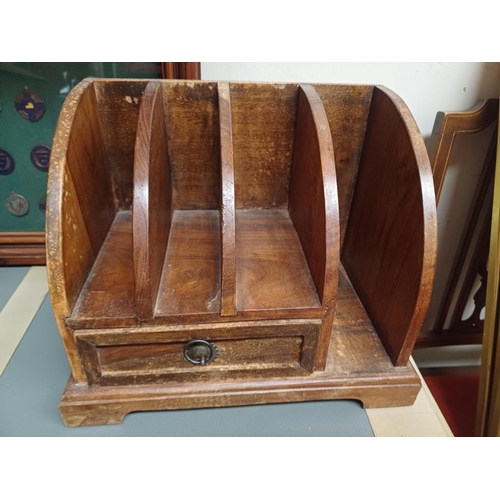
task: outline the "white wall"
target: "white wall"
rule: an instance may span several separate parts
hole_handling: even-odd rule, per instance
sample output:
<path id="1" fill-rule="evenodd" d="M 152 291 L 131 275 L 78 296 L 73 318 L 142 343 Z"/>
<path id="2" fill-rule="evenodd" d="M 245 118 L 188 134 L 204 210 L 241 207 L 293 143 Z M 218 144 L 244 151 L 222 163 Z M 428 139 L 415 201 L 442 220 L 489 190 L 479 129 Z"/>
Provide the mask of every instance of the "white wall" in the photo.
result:
<path id="1" fill-rule="evenodd" d="M 399 94 L 406 103 L 414 116 L 428 147 L 432 147 L 429 141 L 437 111 L 456 111 L 468 109 L 480 98 L 497 98 L 499 94 L 500 63 L 201 63 L 201 79 L 208 80 L 345 83 L 382 84 Z M 456 247 L 484 155 L 489 137 L 468 138 L 458 141 L 450 163 L 447 179 L 442 192 L 438 214 L 438 226 L 439 242 L 438 263 L 433 297 L 424 329 L 431 329 L 434 320 L 451 263 L 456 252 Z"/>
<path id="2" fill-rule="evenodd" d="M 201 63 L 201 79 L 208 80 L 297 82 L 321 83 L 335 83 L 382 84 L 399 94 L 411 110 L 424 137 L 431 134 L 436 113 L 441 110 L 462 110 L 472 106 L 480 98 L 498 97 L 498 86 L 500 74 L 500 64 L 494 63 Z"/>

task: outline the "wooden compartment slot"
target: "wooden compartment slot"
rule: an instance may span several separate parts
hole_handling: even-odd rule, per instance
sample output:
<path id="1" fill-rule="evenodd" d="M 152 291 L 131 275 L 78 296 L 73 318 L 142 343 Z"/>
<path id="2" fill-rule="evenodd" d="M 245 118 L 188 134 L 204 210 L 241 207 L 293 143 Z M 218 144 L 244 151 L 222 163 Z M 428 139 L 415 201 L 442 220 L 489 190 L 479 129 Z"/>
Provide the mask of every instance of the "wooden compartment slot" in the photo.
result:
<path id="1" fill-rule="evenodd" d="M 304 316 L 324 317 L 324 310 L 319 296 L 323 297 L 323 284 L 319 292 L 314 281 L 321 281 L 325 271 L 327 238 L 325 210 L 324 182 L 315 122 L 307 122 L 303 109 L 309 106 L 308 98 L 298 86 L 276 86 L 247 88 L 239 84 L 231 84 L 234 130 L 234 165 L 236 184 L 236 283 L 238 311 L 256 311 L 265 316 L 273 315 L 286 316 L 291 310 L 304 311 Z M 306 151 L 302 152 L 301 142 L 303 133 L 317 141 L 311 146 L 317 149 L 311 153 L 315 158 L 309 162 Z M 327 138 L 330 142 L 330 173 L 334 173 L 333 152 L 327 123 Z M 319 200 L 306 200 L 307 193 L 301 189 L 311 189 Z M 319 231 L 308 232 L 314 217 Z M 311 165 L 313 171 L 310 178 L 303 174 Z M 310 264 L 317 261 L 316 273 L 311 273 Z M 333 213 L 327 222 L 334 227 L 336 223 Z M 334 203 L 336 199 L 335 185 L 331 193 Z M 327 287 L 335 288 L 337 284 L 328 282 Z M 314 241 L 308 241 L 311 235 L 318 236 Z M 332 227 L 332 237 L 339 231 Z M 316 94 L 310 86 L 306 91 Z M 329 305 L 332 298 L 331 294 L 326 301 Z M 336 258 L 333 250 L 331 259 Z"/>
<path id="2" fill-rule="evenodd" d="M 56 319 L 73 372 L 60 408 L 68 426 L 118 422 L 130 411 L 343 398 L 358 399 L 368 406 L 412 404 L 421 383 L 407 362 L 430 299 L 436 250 L 436 216 L 432 177 L 422 138 L 407 108 L 398 97 L 381 87 L 345 85 L 267 84 L 193 81 L 87 80 L 73 89 L 62 110 L 51 159 L 47 213 L 47 256 L 50 291 Z"/>
<path id="3" fill-rule="evenodd" d="M 173 218 L 169 243 L 165 259 L 164 269 L 159 289 L 155 313 L 156 317 L 175 315 L 214 313 L 220 316 L 220 220 L 219 210 L 175 210 Z"/>

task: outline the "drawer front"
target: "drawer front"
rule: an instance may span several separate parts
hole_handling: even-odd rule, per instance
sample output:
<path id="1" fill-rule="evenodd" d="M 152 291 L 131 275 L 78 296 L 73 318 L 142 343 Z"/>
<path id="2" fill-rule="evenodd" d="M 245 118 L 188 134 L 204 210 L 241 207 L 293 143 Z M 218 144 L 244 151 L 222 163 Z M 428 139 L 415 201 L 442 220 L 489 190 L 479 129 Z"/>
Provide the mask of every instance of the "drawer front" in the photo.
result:
<path id="1" fill-rule="evenodd" d="M 78 346 L 90 383 L 115 385 L 169 381 L 186 381 L 200 378 L 204 380 L 230 376 L 253 376 L 262 373 L 269 377 L 274 370 L 279 376 L 299 374 L 303 375 L 312 370 L 320 323 L 314 320 L 310 322 L 266 322 L 225 326 L 197 325 L 176 331 L 145 328 L 139 331 L 122 330 L 80 330 L 75 332 Z"/>
<path id="2" fill-rule="evenodd" d="M 152 344 L 125 346 L 113 346 L 97 347 L 97 352 L 103 374 L 123 373 L 132 372 L 139 373 L 162 372 L 166 370 L 181 372 L 204 371 L 204 372 L 223 369 L 251 369 L 270 368 L 293 367 L 300 365 L 300 359 L 302 348 L 302 337 L 284 337 L 280 338 L 251 339 L 231 341 L 225 340 L 210 343 L 215 351 L 215 358 L 203 366 L 189 361 L 184 353 L 185 343 Z"/>

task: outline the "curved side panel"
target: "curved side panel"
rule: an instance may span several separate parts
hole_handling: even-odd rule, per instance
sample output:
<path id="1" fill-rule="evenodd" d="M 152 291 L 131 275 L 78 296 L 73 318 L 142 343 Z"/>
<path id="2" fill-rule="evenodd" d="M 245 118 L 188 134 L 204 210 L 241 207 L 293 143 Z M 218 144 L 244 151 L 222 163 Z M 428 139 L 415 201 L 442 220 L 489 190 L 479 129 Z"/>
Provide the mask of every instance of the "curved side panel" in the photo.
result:
<path id="1" fill-rule="evenodd" d="M 67 351 L 74 378 L 78 382 L 86 382 L 79 359 L 72 330 L 66 328 L 65 320 L 70 314 L 107 233 L 114 215 L 114 209 L 94 88 L 94 81 L 87 78 L 73 89 L 64 103 L 56 129 L 52 149 L 48 183 L 46 220 L 47 264 L 50 294 L 57 324 Z"/>
<path id="2" fill-rule="evenodd" d="M 150 82 L 146 87 L 140 108 L 134 159 L 133 216 L 133 244 L 136 306 L 139 319 L 146 320 L 152 319 L 166 252 L 172 217 L 172 189 L 170 179 L 170 170 L 167 147 L 167 140 L 161 82 Z"/>
<path id="3" fill-rule="evenodd" d="M 303 249 L 319 297 L 326 313 L 320 333 L 315 365 L 315 369 L 320 370 L 324 369 L 330 340 L 338 286 L 340 246 L 340 232 L 337 187 L 333 144 L 327 117 L 321 100 L 312 86 L 303 84 L 298 90 L 298 99 L 294 146 L 291 173 L 289 201 L 289 211 Z"/>
<path id="4" fill-rule="evenodd" d="M 436 210 L 432 172 L 422 137 L 414 120 L 405 104 L 396 94 L 382 87 L 375 87 L 373 95 L 364 144 L 342 257 L 342 261 L 351 280 L 393 363 L 398 366 L 406 365 L 424 319 L 429 304 L 434 276 L 437 245 L 437 233 Z"/>

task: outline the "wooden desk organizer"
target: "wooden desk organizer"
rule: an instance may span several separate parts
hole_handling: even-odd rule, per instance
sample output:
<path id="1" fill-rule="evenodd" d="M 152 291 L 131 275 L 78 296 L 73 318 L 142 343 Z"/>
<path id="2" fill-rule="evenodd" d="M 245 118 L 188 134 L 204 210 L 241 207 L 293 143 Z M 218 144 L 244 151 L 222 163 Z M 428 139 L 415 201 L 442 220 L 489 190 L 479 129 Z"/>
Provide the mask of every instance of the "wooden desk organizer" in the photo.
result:
<path id="1" fill-rule="evenodd" d="M 73 89 L 62 108 L 53 144 L 47 204 L 47 258 L 52 305 L 73 373 L 59 405 L 65 423 L 70 426 L 118 423 L 131 411 L 209 407 L 329 399 L 359 399 L 366 407 L 412 405 L 421 383 L 408 361 L 430 299 L 436 253 L 436 213 L 432 176 L 424 143 L 413 118 L 400 98 L 383 87 L 344 85 L 253 84 L 192 81 L 86 80 Z"/>

